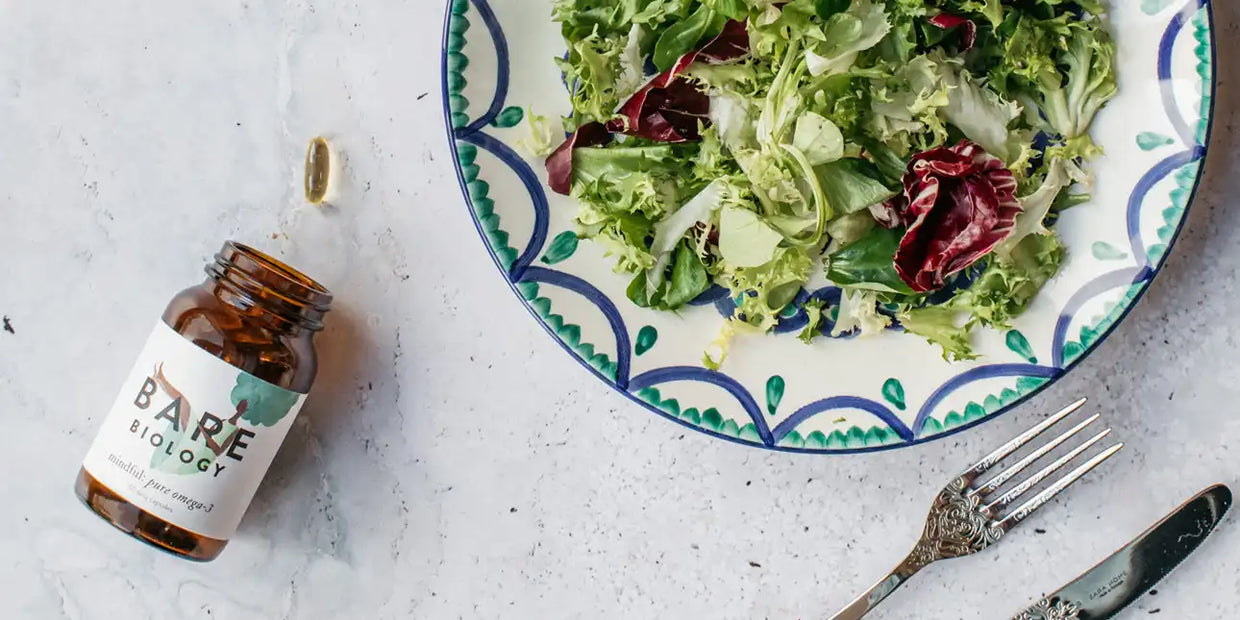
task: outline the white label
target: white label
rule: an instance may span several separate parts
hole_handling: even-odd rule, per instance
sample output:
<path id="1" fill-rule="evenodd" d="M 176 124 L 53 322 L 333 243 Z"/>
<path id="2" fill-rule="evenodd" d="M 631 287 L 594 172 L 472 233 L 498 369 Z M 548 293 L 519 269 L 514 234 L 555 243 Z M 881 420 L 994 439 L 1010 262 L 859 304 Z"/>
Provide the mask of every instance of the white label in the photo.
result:
<path id="1" fill-rule="evenodd" d="M 209 538 L 227 540 L 232 536 L 306 396 L 274 385 L 246 373 L 193 344 L 161 321 L 153 331 L 82 464 L 98 481 L 134 505 L 174 525 Z"/>

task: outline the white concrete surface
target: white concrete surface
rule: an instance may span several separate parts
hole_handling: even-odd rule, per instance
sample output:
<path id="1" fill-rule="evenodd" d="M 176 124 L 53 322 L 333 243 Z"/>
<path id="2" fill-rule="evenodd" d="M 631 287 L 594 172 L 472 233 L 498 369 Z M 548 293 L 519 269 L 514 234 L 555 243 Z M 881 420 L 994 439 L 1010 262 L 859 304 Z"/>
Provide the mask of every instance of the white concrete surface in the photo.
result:
<path id="1" fill-rule="evenodd" d="M 1233 311 L 1240 296 L 1240 133 L 1240 4 L 1218 1 L 1220 94 L 1207 180 L 1169 265 L 1131 317 L 1078 370 L 1019 411 L 962 435 L 911 449 L 865 456 L 819 457 L 763 452 L 709 439 L 651 416 L 588 375 L 528 318 L 481 248 L 449 165 L 440 111 L 438 54 L 443 6 L 440 1 L 86 2 L 53 1 L 0 3 L 0 310 L 14 331 L 0 333 L 0 558 L 0 596 L 7 618 L 810 618 L 828 615 L 892 566 L 914 541 L 934 492 L 963 464 L 1076 394 L 1089 394 L 1129 447 L 1103 473 L 1075 488 L 990 554 L 933 567 L 892 597 L 876 619 L 1000 618 L 1093 564 L 1191 494 L 1215 481 L 1240 483 L 1240 315 Z M 115 389 L 169 297 L 201 276 L 201 267 L 226 238 L 248 241 L 280 255 L 331 285 L 340 300 L 319 345 L 325 361 L 317 387 L 231 546 L 214 564 L 196 565 L 158 553 L 112 530 L 76 502 L 70 485 Z M 1231 618 L 1240 604 L 1240 525 L 1234 519 L 1127 617 Z M 323 132 L 348 156 L 346 180 L 334 209 L 302 207 L 299 174 L 305 142 Z"/>

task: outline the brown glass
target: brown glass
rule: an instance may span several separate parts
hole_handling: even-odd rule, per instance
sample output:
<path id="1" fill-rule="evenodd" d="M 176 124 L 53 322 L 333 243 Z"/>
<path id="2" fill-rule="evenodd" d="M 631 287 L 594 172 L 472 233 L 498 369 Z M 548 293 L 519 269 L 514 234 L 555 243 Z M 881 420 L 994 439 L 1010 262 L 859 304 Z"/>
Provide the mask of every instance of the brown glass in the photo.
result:
<path id="1" fill-rule="evenodd" d="M 208 278 L 201 284 L 185 289 L 172 299 L 162 317 L 164 322 L 199 347 L 247 373 L 294 392 L 308 393 L 317 371 L 317 360 L 311 337 L 322 328 L 322 321 L 332 301 L 331 293 L 315 281 L 275 259 L 245 245 L 229 241 L 216 255 L 214 262 L 206 267 Z M 78 474 L 74 490 L 87 506 L 113 525 L 139 539 L 187 559 L 207 562 L 217 557 L 228 542 L 187 531 L 133 505 L 94 478 L 83 467 Z"/>

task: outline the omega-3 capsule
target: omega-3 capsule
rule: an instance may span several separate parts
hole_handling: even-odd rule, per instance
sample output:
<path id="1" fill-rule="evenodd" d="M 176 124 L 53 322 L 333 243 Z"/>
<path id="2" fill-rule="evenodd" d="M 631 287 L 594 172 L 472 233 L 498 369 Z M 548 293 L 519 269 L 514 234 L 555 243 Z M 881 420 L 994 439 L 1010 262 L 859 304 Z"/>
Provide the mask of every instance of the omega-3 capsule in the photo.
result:
<path id="1" fill-rule="evenodd" d="M 323 203 L 327 196 L 330 184 L 331 164 L 331 157 L 329 145 L 323 137 L 315 137 L 309 144 L 307 151 L 305 165 L 304 191 L 307 202 L 317 205 Z"/>
<path id="2" fill-rule="evenodd" d="M 227 242 L 206 270 L 207 280 L 174 296 L 147 342 L 84 461 L 76 482 L 76 493 L 96 513 L 130 535 L 186 558 L 208 562 L 218 556 L 233 533 L 310 389 L 318 367 L 312 338 L 320 329 L 333 297 L 324 287 L 281 262 L 242 244 Z"/>

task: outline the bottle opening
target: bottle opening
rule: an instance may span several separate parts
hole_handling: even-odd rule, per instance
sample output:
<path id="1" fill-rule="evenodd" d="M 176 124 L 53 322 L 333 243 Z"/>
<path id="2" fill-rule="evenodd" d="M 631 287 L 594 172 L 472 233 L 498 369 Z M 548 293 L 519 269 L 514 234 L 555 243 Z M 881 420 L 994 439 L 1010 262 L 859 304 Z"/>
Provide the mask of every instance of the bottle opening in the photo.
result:
<path id="1" fill-rule="evenodd" d="M 230 289 L 245 305 L 255 307 L 272 315 L 285 322 L 316 331 L 322 328 L 322 318 L 330 308 L 333 297 L 327 289 L 316 281 L 284 263 L 254 248 L 229 240 L 216 255 L 214 263 L 207 265 L 206 272 L 218 283 Z"/>

